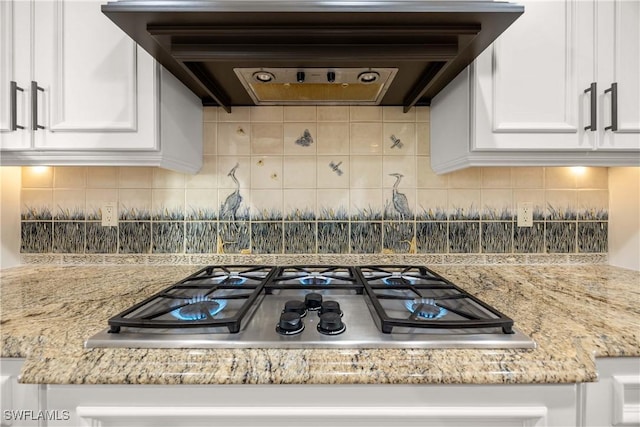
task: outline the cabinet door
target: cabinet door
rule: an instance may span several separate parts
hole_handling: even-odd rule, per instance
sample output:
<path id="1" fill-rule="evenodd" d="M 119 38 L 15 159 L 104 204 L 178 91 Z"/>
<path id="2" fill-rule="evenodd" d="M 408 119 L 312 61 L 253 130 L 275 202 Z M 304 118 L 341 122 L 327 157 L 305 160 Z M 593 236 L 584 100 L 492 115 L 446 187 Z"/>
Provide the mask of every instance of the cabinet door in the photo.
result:
<path id="1" fill-rule="evenodd" d="M 34 8 L 35 37 L 34 42 L 34 79 L 42 90 L 38 90 L 37 103 L 38 125 L 45 127 L 34 130 L 34 144 L 36 149 L 60 150 L 157 150 L 155 98 L 157 79 L 154 60 L 145 52 L 138 49 L 136 44 L 100 11 L 101 0 L 57 0 L 48 2 L 36 2 Z"/>
<path id="2" fill-rule="evenodd" d="M 584 130 L 590 123 L 590 101 L 592 94 L 583 92 L 594 80 L 593 54 L 594 50 L 593 16 L 593 1 L 564 0 L 560 1 L 524 1 L 525 13 L 510 27 L 475 61 L 472 105 L 475 113 L 475 124 L 472 128 L 471 150 L 577 150 L 594 149 L 597 132 Z"/>
<path id="3" fill-rule="evenodd" d="M 601 92 L 601 103 L 602 107 L 601 120 L 603 132 L 599 142 L 599 149 L 640 149 L 640 2 L 624 0 L 603 0 L 598 3 L 598 35 L 599 39 L 598 60 L 598 79 L 603 85 Z M 617 131 L 603 129 L 612 124 L 611 93 L 604 94 L 603 91 L 611 86 L 613 82 L 617 83 Z"/>
<path id="4" fill-rule="evenodd" d="M 30 91 L 30 58 L 30 31 L 31 25 L 30 6 L 28 2 L 2 0 L 0 4 L 0 148 L 4 150 L 11 149 L 25 149 L 31 146 L 31 134 L 28 129 L 28 123 L 29 119 L 27 102 Z M 12 117 L 15 113 L 15 124 L 12 125 Z M 17 88 L 12 88 L 12 81 Z"/>

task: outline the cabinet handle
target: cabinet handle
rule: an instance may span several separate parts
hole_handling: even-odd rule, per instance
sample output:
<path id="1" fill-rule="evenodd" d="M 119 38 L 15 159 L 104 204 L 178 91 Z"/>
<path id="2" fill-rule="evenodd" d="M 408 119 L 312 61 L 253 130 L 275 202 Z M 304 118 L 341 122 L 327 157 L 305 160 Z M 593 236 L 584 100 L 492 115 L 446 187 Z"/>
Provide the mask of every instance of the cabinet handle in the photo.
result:
<path id="1" fill-rule="evenodd" d="M 39 129 L 44 129 L 44 126 L 38 124 L 38 91 L 44 92 L 44 88 L 39 87 L 35 81 L 31 81 L 31 93 L 32 119 L 32 131 L 36 131 Z"/>
<path id="2" fill-rule="evenodd" d="M 597 95 L 597 83 L 593 82 L 590 87 L 584 90 L 584 93 L 590 92 L 590 124 L 584 128 L 585 130 L 596 131 L 597 129 Z"/>
<path id="3" fill-rule="evenodd" d="M 23 88 L 19 87 L 15 81 L 11 81 L 10 84 L 10 130 L 15 131 L 18 129 L 24 129 L 24 126 L 17 125 L 17 91 L 24 92 Z"/>
<path id="4" fill-rule="evenodd" d="M 605 130 L 610 130 L 614 132 L 618 130 L 618 123 L 617 106 L 618 102 L 617 97 L 617 83 L 612 83 L 610 88 L 606 89 L 604 92 L 605 94 L 611 92 L 611 125 L 605 127 Z"/>

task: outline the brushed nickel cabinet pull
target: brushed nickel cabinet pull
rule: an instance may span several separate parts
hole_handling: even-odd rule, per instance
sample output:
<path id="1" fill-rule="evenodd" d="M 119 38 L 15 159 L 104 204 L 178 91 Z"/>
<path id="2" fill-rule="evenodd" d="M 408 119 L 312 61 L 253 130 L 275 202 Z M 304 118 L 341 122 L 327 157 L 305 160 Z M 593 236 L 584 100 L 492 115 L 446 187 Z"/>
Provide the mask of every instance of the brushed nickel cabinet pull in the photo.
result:
<path id="1" fill-rule="evenodd" d="M 597 82 L 592 82 L 590 87 L 584 90 L 584 93 L 590 92 L 590 124 L 583 129 L 593 131 L 597 130 Z"/>
<path id="2" fill-rule="evenodd" d="M 18 125 L 17 122 L 17 91 L 24 92 L 23 88 L 19 87 L 15 81 L 11 81 L 10 84 L 10 130 L 15 131 L 18 129 L 24 129 L 24 126 Z"/>
<path id="3" fill-rule="evenodd" d="M 618 117 L 617 106 L 618 102 L 617 97 L 617 83 L 611 83 L 611 87 L 605 90 L 605 94 L 611 92 L 611 125 L 605 127 L 605 130 L 610 130 L 614 132 L 618 130 Z"/>
<path id="4" fill-rule="evenodd" d="M 44 126 L 38 124 L 38 91 L 44 92 L 44 88 L 39 87 L 36 81 L 31 81 L 31 91 L 32 123 L 32 131 L 36 131 L 39 129 L 44 129 Z"/>

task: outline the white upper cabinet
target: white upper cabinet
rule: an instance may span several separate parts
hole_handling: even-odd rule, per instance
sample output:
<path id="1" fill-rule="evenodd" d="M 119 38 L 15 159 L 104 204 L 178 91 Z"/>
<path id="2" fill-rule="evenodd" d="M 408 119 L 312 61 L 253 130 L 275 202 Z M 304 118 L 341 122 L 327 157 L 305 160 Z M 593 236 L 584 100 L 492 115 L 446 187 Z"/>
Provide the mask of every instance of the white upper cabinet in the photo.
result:
<path id="1" fill-rule="evenodd" d="M 602 85 L 601 92 L 602 96 L 599 113 L 604 132 L 598 142 L 598 149 L 640 149 L 640 0 L 614 0 L 598 2 L 596 11 L 598 18 L 598 65 L 597 69 L 598 83 Z M 606 128 L 613 125 L 613 129 Z"/>
<path id="2" fill-rule="evenodd" d="M 1 66 L 0 113 L 2 164 L 78 164 L 155 165 L 193 173 L 200 168 L 202 160 L 202 109 L 199 99 L 180 83 L 158 66 L 150 55 L 140 48 L 122 31 L 101 13 L 99 0 L 55 0 L 34 2 L 2 1 L 0 34 L 2 47 Z M 161 115 L 175 113 L 160 105 L 160 96 L 170 85 L 176 98 L 175 124 L 182 128 L 178 133 L 161 122 Z M 165 139 L 164 131 L 182 136 L 182 140 Z M 164 100 L 171 110 L 171 100 Z M 175 149 L 170 145 L 179 145 L 181 149 Z M 15 126 L 15 119 L 23 128 Z M 15 89 L 12 80 L 21 90 Z"/>
<path id="3" fill-rule="evenodd" d="M 432 167 L 437 172 L 446 172 L 470 166 L 511 165 L 634 165 L 639 163 L 640 137 L 640 35 L 640 1 L 576 0 L 524 1 L 525 13 L 510 27 L 462 73 L 432 101 L 431 115 Z M 613 95 L 604 91 L 617 82 L 617 130 L 610 129 Z"/>

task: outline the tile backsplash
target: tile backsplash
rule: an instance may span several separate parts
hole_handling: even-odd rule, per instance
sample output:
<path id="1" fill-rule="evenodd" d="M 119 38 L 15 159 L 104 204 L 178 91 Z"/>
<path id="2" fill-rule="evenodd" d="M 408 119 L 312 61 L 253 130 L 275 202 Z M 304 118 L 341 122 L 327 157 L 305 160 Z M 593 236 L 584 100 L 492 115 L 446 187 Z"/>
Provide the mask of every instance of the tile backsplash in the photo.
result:
<path id="1" fill-rule="evenodd" d="M 205 108 L 204 166 L 198 174 L 191 176 L 157 168 L 137 167 L 63 167 L 22 169 L 22 253 L 97 254 L 209 254 L 232 253 L 278 254 L 374 254 L 378 253 L 471 254 L 607 253 L 608 187 L 607 168 L 560 168 L 520 167 L 472 168 L 444 175 L 435 175 L 429 165 L 429 108 L 420 106 L 405 114 L 397 107 L 317 107 L 237 107 L 229 114 L 218 108 Z M 534 227 L 518 227 L 515 213 L 519 202 L 533 202 Z M 101 207 L 107 202 L 117 203 L 119 220 L 118 227 L 101 226 Z"/>

